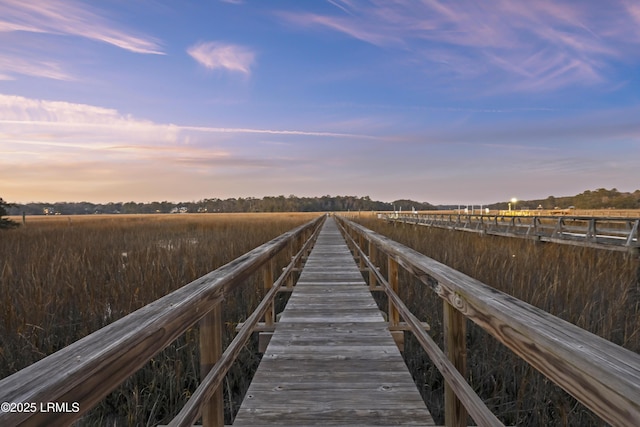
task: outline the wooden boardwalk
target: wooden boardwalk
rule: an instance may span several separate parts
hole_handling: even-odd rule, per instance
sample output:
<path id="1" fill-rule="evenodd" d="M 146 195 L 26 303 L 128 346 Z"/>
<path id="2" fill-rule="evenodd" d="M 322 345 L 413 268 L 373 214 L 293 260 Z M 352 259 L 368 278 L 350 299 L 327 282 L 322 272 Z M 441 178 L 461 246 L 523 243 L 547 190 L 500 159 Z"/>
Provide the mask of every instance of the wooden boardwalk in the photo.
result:
<path id="1" fill-rule="evenodd" d="M 389 426 L 394 425 L 433 426 L 433 420 L 415 386 L 398 349 L 333 218 L 328 218 L 308 259 L 269 344 L 234 422 L 234 426 L 288 425 L 293 426 L 339 425 L 350 426 Z"/>
<path id="2" fill-rule="evenodd" d="M 388 221 L 454 230 L 464 231 L 497 236 L 521 238 L 537 241 L 588 247 L 607 250 L 624 251 L 636 256 L 640 254 L 640 219 L 632 218 L 597 216 L 578 216 L 564 215 L 560 216 L 518 215 L 515 210 L 513 215 L 454 214 L 448 213 L 406 214 L 379 214 L 379 218 L 383 218 Z"/>

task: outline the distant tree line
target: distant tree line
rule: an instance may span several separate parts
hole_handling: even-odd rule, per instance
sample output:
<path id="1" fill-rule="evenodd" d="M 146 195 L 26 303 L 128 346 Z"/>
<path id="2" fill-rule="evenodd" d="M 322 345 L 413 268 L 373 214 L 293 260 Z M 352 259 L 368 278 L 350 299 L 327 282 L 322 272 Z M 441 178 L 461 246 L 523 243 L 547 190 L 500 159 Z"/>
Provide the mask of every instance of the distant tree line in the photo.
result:
<path id="1" fill-rule="evenodd" d="M 400 210 L 404 211 L 437 209 L 429 203 L 406 200 L 399 200 L 392 202 L 384 202 L 372 200 L 369 196 L 360 197 L 356 196 L 342 196 L 300 197 L 292 195 L 286 197 L 282 195 L 259 198 L 230 198 L 226 199 L 214 198 L 205 199 L 195 202 L 184 202 L 176 203 L 167 201 L 146 203 L 126 202 L 99 204 L 87 202 L 68 202 L 15 204 L 8 208 L 8 215 L 20 215 L 24 212 L 28 215 L 52 215 L 59 214 L 63 215 L 82 214 L 112 214 L 117 213 L 128 214 L 172 213 L 187 212 L 194 213 L 198 212 L 219 213 L 248 212 L 316 212 L 339 211 L 367 211 Z"/>
<path id="2" fill-rule="evenodd" d="M 15 205 L 6 202 L 0 197 L 0 229 L 5 229 L 17 227 L 20 224 L 3 217 L 9 214 L 8 210 Z"/>
<path id="3" fill-rule="evenodd" d="M 614 188 L 610 190 L 601 188 L 593 191 L 589 190 L 574 196 L 558 197 L 550 196 L 545 199 L 537 200 L 517 201 L 517 209 L 528 209 L 532 210 L 540 207 L 546 210 L 574 208 L 579 209 L 640 209 L 640 189 L 633 192 L 621 192 Z M 508 202 L 489 205 L 489 209 L 495 209 L 504 210 L 508 208 Z"/>
<path id="4" fill-rule="evenodd" d="M 368 196 L 340 196 L 302 197 L 281 195 L 258 198 L 209 198 L 198 201 L 176 203 L 167 201 L 146 203 L 126 202 L 99 204 L 87 202 L 68 202 L 15 204 L 7 203 L 0 199 L 0 227 L 14 226 L 8 220 L 1 217 L 8 215 L 33 215 L 112 214 L 116 213 L 129 214 L 171 213 L 188 212 L 228 213 L 241 212 L 318 212 L 341 211 L 398 211 L 454 209 L 458 206 L 435 206 L 429 203 L 403 199 L 390 202 L 375 201 Z M 588 190 L 575 196 L 560 197 L 552 196 L 539 200 L 519 200 L 515 208 L 532 210 L 540 207 L 547 210 L 573 208 L 580 209 L 640 209 L 640 189 L 633 192 L 620 192 L 614 188 L 610 190 L 602 188 L 592 191 Z M 486 205 L 491 210 L 508 210 L 508 201 Z"/>

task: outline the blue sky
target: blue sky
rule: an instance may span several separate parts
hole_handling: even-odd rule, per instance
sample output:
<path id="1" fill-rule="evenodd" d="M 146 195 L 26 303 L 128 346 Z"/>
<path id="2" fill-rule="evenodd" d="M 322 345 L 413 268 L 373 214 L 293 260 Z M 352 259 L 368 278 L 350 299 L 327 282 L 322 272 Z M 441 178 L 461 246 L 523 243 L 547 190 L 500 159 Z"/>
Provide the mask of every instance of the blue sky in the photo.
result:
<path id="1" fill-rule="evenodd" d="M 359 195 L 387 201 L 406 198 L 438 204 L 475 204 L 573 194 L 602 187 L 630 191 L 640 188 L 640 8 L 639 0 L 558 1 L 316 0 L 138 1 L 0 0 L 0 197 L 10 201 L 187 201 L 213 197 Z"/>

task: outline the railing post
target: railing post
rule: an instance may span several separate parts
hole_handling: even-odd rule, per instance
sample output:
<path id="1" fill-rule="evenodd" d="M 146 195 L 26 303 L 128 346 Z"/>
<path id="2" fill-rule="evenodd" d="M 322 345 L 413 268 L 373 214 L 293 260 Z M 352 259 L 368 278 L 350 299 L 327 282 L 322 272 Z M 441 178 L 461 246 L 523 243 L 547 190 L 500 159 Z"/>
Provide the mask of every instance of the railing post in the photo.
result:
<path id="1" fill-rule="evenodd" d="M 293 239 L 289 241 L 287 248 L 287 252 L 288 262 L 291 262 L 294 256 L 297 251 L 297 247 L 295 247 L 295 245 L 297 241 L 297 239 Z M 292 270 L 288 276 L 286 283 L 286 288 L 288 289 L 292 289 L 294 284 L 294 275 L 293 277 L 294 272 Z"/>
<path id="2" fill-rule="evenodd" d="M 589 221 L 587 233 L 585 234 L 586 240 L 595 242 L 597 241 L 596 220 L 595 218 L 591 218 Z"/>
<path id="3" fill-rule="evenodd" d="M 358 245 L 360 248 L 361 249 L 364 251 L 364 242 L 365 240 L 363 235 L 361 234 L 359 234 Z M 359 267 L 361 270 L 365 268 L 366 264 L 365 263 L 364 256 L 360 256 L 359 263 Z M 356 253 L 358 253 L 357 250 Z"/>
<path id="4" fill-rule="evenodd" d="M 296 247 L 302 249 L 304 241 L 303 236 L 302 234 L 296 237 Z M 296 267 L 299 267 L 304 262 L 302 258 L 306 257 L 306 253 L 303 253 L 299 261 L 296 265 Z"/>
<path id="5" fill-rule="evenodd" d="M 222 317 L 221 313 L 222 309 L 221 304 L 216 304 L 212 310 L 199 322 L 200 358 L 200 372 L 201 380 L 204 379 L 211 369 L 222 355 Z M 215 392 L 209 402 L 202 407 L 202 425 L 208 427 L 224 427 L 224 412 L 223 391 L 221 386 Z"/>
<path id="6" fill-rule="evenodd" d="M 265 265 L 263 271 L 263 284 L 266 295 L 273 286 L 273 280 L 274 282 L 273 274 L 275 266 L 275 259 L 271 258 Z M 264 353 L 268 345 L 273 334 L 273 331 L 263 331 L 258 334 L 258 348 L 260 353 Z M 264 315 L 265 325 L 268 328 L 274 326 L 275 317 L 275 301 L 272 299 Z"/>
<path id="7" fill-rule="evenodd" d="M 377 247 L 370 240 L 368 243 L 368 254 L 370 260 L 373 265 L 375 265 L 375 261 L 377 252 Z M 369 286 L 370 290 L 375 288 L 377 283 L 375 273 L 372 268 L 369 272 Z"/>
<path id="8" fill-rule="evenodd" d="M 555 228 L 552 234 L 552 238 L 563 238 L 563 233 L 564 219 L 559 217 Z"/>
<path id="9" fill-rule="evenodd" d="M 398 295 L 399 284 L 398 283 L 398 262 L 390 256 L 388 258 L 388 282 L 392 291 Z M 391 301 L 389 297 L 388 308 L 388 318 L 389 326 L 398 326 L 399 322 L 399 314 L 396 308 Z"/>
<path id="10" fill-rule="evenodd" d="M 263 283 L 265 292 L 268 292 L 273 285 L 273 279 L 274 259 L 272 258 L 265 264 L 263 272 Z M 274 300 L 269 305 L 269 307 L 265 314 L 265 326 L 273 326 L 274 321 L 275 317 L 275 311 Z"/>
<path id="11" fill-rule="evenodd" d="M 444 351 L 449 359 L 462 376 L 466 378 L 466 317 L 452 306 L 446 299 L 443 303 Z M 468 415 L 467 411 L 447 382 L 445 382 L 445 425 L 448 427 L 466 427 Z"/>

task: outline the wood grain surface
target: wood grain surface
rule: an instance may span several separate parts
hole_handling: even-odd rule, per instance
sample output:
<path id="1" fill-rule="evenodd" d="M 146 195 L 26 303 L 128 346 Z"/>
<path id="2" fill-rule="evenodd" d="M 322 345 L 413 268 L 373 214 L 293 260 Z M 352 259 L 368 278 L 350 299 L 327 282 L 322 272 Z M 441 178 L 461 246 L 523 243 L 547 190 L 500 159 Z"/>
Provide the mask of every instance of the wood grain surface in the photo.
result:
<path id="1" fill-rule="evenodd" d="M 325 223 L 283 313 L 234 422 L 234 426 L 279 425 L 300 426 L 406 425 L 417 426 L 432 426 L 433 421 L 416 388 L 383 318 L 369 291 L 367 286 L 333 219 L 329 218 Z"/>

